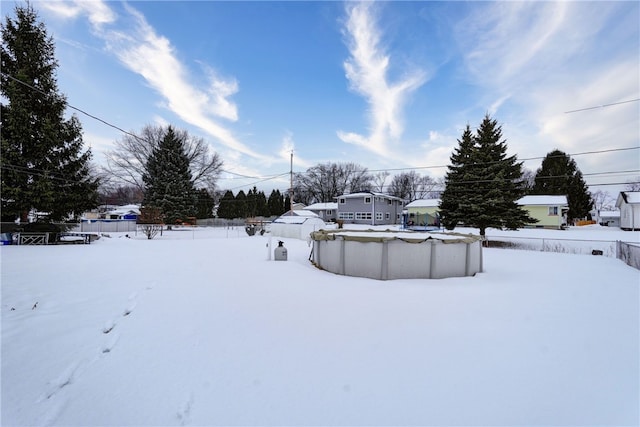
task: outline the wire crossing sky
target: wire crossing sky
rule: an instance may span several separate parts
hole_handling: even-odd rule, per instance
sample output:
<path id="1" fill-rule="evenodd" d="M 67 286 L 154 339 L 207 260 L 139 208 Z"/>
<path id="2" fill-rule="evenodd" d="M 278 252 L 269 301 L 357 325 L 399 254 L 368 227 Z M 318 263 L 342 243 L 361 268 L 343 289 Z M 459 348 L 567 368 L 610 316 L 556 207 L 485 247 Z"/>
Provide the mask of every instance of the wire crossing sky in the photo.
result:
<path id="1" fill-rule="evenodd" d="M 236 188 L 256 182 L 256 177 L 277 177 L 260 183 L 266 189 L 287 190 L 291 154 L 293 150 L 295 173 L 322 162 L 353 162 L 373 170 L 416 170 L 438 179 L 443 175 L 450 156 L 465 126 L 477 127 L 487 112 L 500 123 L 510 154 L 516 154 L 526 168 L 536 171 L 545 155 L 556 148 L 568 153 L 592 153 L 574 158 L 590 185 L 624 182 L 640 175 L 640 154 L 619 149 L 640 146 L 640 6 L 638 2 L 355 2 L 89 1 L 32 1 L 56 46 L 58 85 L 70 104 L 91 118 L 80 115 L 86 144 L 92 148 L 96 163 L 106 163 L 105 155 L 124 134 L 120 130 L 136 133 L 148 124 L 170 124 L 205 139 L 225 162 L 221 189 Z M 3 16 L 13 16 L 14 1 L 1 1 Z"/>

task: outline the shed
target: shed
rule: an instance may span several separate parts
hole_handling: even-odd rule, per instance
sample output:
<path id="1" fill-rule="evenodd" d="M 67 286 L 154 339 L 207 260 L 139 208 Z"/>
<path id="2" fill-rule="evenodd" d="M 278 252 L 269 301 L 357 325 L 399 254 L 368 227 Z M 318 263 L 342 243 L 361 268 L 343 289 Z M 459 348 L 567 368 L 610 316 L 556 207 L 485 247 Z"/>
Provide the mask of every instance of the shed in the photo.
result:
<path id="1" fill-rule="evenodd" d="M 405 206 L 408 212 L 408 226 L 439 226 L 439 217 L 438 215 L 440 199 L 416 199 Z"/>
<path id="2" fill-rule="evenodd" d="M 624 230 L 640 230 L 640 191 L 624 191 L 620 192 L 616 201 L 616 206 L 620 212 L 620 228 Z"/>
<path id="3" fill-rule="evenodd" d="M 326 227 L 326 223 L 317 215 L 312 212 L 303 210 L 294 210 L 286 213 L 274 220 L 270 226 L 270 231 L 271 235 L 276 237 L 293 238 L 304 240 L 308 239 L 311 233 L 322 229 Z"/>
<path id="4" fill-rule="evenodd" d="M 335 221 L 337 217 L 338 204 L 335 202 L 327 202 L 325 203 L 315 203 L 311 205 L 304 207 L 303 210 L 307 210 L 316 213 L 319 217 L 325 221 Z"/>

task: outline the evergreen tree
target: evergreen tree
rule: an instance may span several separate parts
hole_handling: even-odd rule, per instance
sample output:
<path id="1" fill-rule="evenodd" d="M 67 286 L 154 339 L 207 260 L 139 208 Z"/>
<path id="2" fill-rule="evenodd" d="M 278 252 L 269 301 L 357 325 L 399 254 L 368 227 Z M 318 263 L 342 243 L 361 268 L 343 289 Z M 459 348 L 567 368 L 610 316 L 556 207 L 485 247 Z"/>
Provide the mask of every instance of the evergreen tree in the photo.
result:
<path id="1" fill-rule="evenodd" d="M 567 216 L 568 223 L 572 223 L 575 220 L 587 217 L 593 205 L 587 186 L 583 178 L 582 174 L 579 170 L 575 161 L 568 155 L 560 150 L 556 149 L 547 154 L 543 160 L 541 166 L 536 173 L 532 194 L 543 195 L 565 195 L 567 198 L 569 209 Z"/>
<path id="2" fill-rule="evenodd" d="M 143 202 L 144 206 L 160 208 L 166 224 L 172 224 L 179 220 L 183 220 L 190 216 L 195 216 L 196 195 L 189 166 L 189 161 L 185 151 L 184 141 L 177 136 L 171 126 L 169 126 L 164 137 L 158 146 L 151 154 L 147 162 L 143 176 L 143 180 L 145 187 L 145 196 Z"/>
<path id="3" fill-rule="evenodd" d="M 235 198 L 235 206 L 237 217 L 242 218 L 247 218 L 248 214 L 248 210 L 247 197 L 243 190 L 240 190 L 237 194 Z"/>
<path id="4" fill-rule="evenodd" d="M 281 216 L 284 212 L 284 202 L 281 194 L 279 190 L 272 190 L 267 202 L 270 217 L 271 216 Z"/>
<path id="5" fill-rule="evenodd" d="M 235 196 L 234 196 L 232 191 L 227 190 L 221 199 L 218 207 L 217 214 L 219 218 L 229 219 L 233 219 L 238 217 L 236 210 Z"/>
<path id="6" fill-rule="evenodd" d="M 78 215 L 98 205 L 98 179 L 92 176 L 90 169 L 91 151 L 83 151 L 82 127 L 76 116 L 66 120 L 64 116 L 67 105 L 66 97 L 58 92 L 55 73 L 58 65 L 54 55 L 54 43 L 31 5 L 15 6 L 15 19 L 7 18 L 1 29 L 2 40 L 1 51 L 1 92 L 3 99 L 0 112 L 2 181 L 1 185 L 3 218 L 12 220 L 18 218 L 26 222 L 28 212 L 32 209 L 49 213 L 52 220 L 62 220 L 72 214 Z"/>
<path id="7" fill-rule="evenodd" d="M 449 229 L 454 228 L 457 223 L 462 222 L 467 226 L 479 228 L 481 237 L 485 235 L 486 229 L 490 227 L 497 228 L 516 229 L 537 220 L 530 217 L 526 211 L 515 202 L 525 194 L 525 187 L 522 176 L 522 163 L 517 161 L 516 156 L 506 156 L 507 146 L 502 137 L 502 132 L 496 121 L 486 115 L 474 137 L 471 133 L 469 126 L 464 131 L 459 148 L 451 157 L 452 163 L 445 179 L 446 186 L 440 206 L 443 224 Z"/>
<path id="8" fill-rule="evenodd" d="M 247 217 L 253 217 L 257 216 L 257 209 L 258 211 L 257 200 L 258 192 L 256 187 L 254 186 L 247 194 L 246 204 L 247 208 Z"/>
<path id="9" fill-rule="evenodd" d="M 288 193 L 287 192 L 284 196 L 283 194 L 283 206 L 284 208 L 283 213 L 290 212 L 288 211 L 292 210 L 291 202 L 291 198 L 290 198 Z"/>
<path id="10" fill-rule="evenodd" d="M 213 213 L 213 209 L 215 204 L 213 198 L 206 189 L 203 188 L 198 190 L 197 191 L 196 217 L 196 218 L 200 219 L 204 219 L 211 218 Z"/>
<path id="11" fill-rule="evenodd" d="M 257 216 L 267 217 L 270 215 L 265 194 L 263 191 L 259 191 L 256 197 L 257 211 Z"/>
<path id="12" fill-rule="evenodd" d="M 450 157 L 451 164 L 450 164 L 444 178 L 445 188 L 441 195 L 441 199 L 439 209 L 442 223 L 444 227 L 450 230 L 454 229 L 459 223 L 465 223 L 466 209 L 468 205 L 465 201 L 466 192 L 471 176 L 470 170 L 473 166 L 473 158 L 475 142 L 473 134 L 468 123 L 461 137 L 458 141 L 458 146 L 454 151 Z"/>

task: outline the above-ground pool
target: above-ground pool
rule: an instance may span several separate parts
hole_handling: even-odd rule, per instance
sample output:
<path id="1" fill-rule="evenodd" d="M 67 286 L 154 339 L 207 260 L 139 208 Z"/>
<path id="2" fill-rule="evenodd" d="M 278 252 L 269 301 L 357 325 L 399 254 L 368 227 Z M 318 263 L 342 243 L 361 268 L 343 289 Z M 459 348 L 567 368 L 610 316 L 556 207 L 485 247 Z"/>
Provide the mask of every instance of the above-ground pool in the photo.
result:
<path id="1" fill-rule="evenodd" d="M 337 274 L 383 280 L 394 279 L 436 279 L 454 277 L 472 276 L 482 271 L 482 248 L 480 236 L 451 233 L 437 233 L 360 230 L 337 230 L 322 230 L 311 233 L 313 244 L 311 260 L 319 268 Z"/>

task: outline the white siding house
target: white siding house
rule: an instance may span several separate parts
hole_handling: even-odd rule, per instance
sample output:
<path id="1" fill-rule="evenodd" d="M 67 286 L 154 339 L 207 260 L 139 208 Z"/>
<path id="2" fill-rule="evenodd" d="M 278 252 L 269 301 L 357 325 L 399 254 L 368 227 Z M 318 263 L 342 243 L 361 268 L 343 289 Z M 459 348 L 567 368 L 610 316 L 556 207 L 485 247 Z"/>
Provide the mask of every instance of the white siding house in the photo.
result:
<path id="1" fill-rule="evenodd" d="M 620 228 L 624 230 L 640 230 L 640 191 L 624 191 L 620 192 L 616 201 L 616 206 L 620 212 Z"/>

